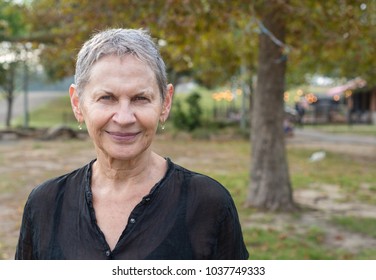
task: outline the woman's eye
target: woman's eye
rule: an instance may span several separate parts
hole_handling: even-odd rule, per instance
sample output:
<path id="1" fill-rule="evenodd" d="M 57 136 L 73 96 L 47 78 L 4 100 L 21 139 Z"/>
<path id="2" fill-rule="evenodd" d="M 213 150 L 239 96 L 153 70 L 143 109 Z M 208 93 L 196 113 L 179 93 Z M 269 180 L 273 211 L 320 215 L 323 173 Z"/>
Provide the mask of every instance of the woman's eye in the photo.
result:
<path id="1" fill-rule="evenodd" d="M 106 95 L 102 96 L 98 99 L 101 100 L 112 100 L 113 98 L 113 97 L 109 95 Z"/>
<path id="2" fill-rule="evenodd" d="M 149 101 L 149 99 L 147 97 L 143 96 L 138 96 L 133 99 L 136 101 Z"/>

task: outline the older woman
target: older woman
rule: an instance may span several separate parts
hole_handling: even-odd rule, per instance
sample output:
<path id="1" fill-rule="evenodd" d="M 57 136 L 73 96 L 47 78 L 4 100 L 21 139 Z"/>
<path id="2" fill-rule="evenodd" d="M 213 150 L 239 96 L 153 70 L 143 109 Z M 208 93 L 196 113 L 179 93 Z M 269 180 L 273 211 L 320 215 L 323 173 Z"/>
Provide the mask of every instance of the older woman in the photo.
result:
<path id="1" fill-rule="evenodd" d="M 228 191 L 220 184 L 211 178 L 185 169 L 152 151 L 151 146 L 159 124 L 164 124 L 170 112 L 173 94 L 173 86 L 167 82 L 164 62 L 150 36 L 145 31 L 128 29 L 109 29 L 97 34 L 84 44 L 78 55 L 74 84 L 70 88 L 71 103 L 74 114 L 80 125 L 84 122 L 95 147 L 96 158 L 85 166 L 63 176 L 49 180 L 33 190 L 26 202 L 15 259 L 248 259 L 248 253 L 244 244 L 236 208 Z"/>

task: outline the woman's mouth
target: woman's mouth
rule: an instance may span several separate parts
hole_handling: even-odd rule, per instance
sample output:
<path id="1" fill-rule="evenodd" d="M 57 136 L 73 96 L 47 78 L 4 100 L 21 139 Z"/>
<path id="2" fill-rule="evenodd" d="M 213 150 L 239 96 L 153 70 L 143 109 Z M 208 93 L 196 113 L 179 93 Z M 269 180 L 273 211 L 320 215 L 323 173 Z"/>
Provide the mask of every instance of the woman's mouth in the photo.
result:
<path id="1" fill-rule="evenodd" d="M 134 141 L 139 134 L 141 132 L 122 132 L 106 131 L 111 138 L 116 141 L 121 142 L 130 142 Z"/>

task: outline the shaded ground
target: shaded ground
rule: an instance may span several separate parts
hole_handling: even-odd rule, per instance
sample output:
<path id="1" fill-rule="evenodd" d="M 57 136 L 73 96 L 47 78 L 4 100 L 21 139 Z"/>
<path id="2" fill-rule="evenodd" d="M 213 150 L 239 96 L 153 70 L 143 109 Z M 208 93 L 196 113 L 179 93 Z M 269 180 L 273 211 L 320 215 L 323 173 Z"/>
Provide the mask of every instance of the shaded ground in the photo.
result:
<path id="1" fill-rule="evenodd" d="M 47 179 L 75 169 L 86 163 L 94 157 L 93 150 L 89 141 L 75 140 L 38 141 L 32 140 L 24 140 L 20 141 L 0 141 L 0 175 L 2 179 L 0 183 L 0 259 L 12 259 L 17 241 L 23 206 L 30 191 L 39 183 Z M 343 230 L 328 222 L 332 215 L 346 215 L 376 218 L 376 207 L 360 203 L 342 201 L 343 195 L 335 185 L 313 185 L 307 189 L 299 189 L 294 192 L 295 200 L 309 210 L 302 212 L 298 217 L 286 214 L 256 213 L 245 219 L 244 227 L 254 227 L 279 228 L 284 229 L 288 226 L 296 231 L 303 231 L 315 225 L 325 231 L 325 245 L 330 247 L 343 248 L 353 252 L 366 248 L 376 248 L 376 239 Z M 202 142 L 192 143 L 182 140 L 172 142 L 159 138 L 154 147 L 162 154 L 170 156 L 176 162 L 189 168 L 204 172 L 208 165 L 224 174 L 227 172 L 226 168 L 237 168 L 245 164 L 249 157 L 247 151 L 240 151 L 236 145 L 224 142 L 213 147 Z M 298 133 L 295 137 L 288 139 L 288 145 L 307 147 L 307 146 L 328 151 L 337 151 L 374 160 L 376 153 L 376 146 L 372 143 L 363 143 L 347 141 L 340 144 L 333 139 L 317 138 Z M 233 157 L 234 150 L 243 157 Z M 222 166 L 225 160 L 226 167 Z"/>

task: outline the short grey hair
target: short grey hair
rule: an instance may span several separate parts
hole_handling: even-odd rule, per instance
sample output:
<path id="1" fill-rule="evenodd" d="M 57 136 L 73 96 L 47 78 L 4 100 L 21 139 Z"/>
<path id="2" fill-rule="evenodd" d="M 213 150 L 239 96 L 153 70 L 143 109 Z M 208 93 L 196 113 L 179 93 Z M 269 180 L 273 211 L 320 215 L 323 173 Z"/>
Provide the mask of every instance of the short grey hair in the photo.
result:
<path id="1" fill-rule="evenodd" d="M 165 64 L 156 45 L 148 32 L 142 29 L 109 29 L 96 33 L 89 40 L 85 42 L 78 54 L 76 62 L 75 77 L 75 82 L 78 94 L 80 97 L 90 78 L 91 70 L 94 64 L 104 56 L 115 55 L 121 57 L 130 54 L 135 56 L 148 65 L 155 74 L 156 79 L 160 92 L 162 100 L 164 100 L 167 92 L 167 77 Z"/>

